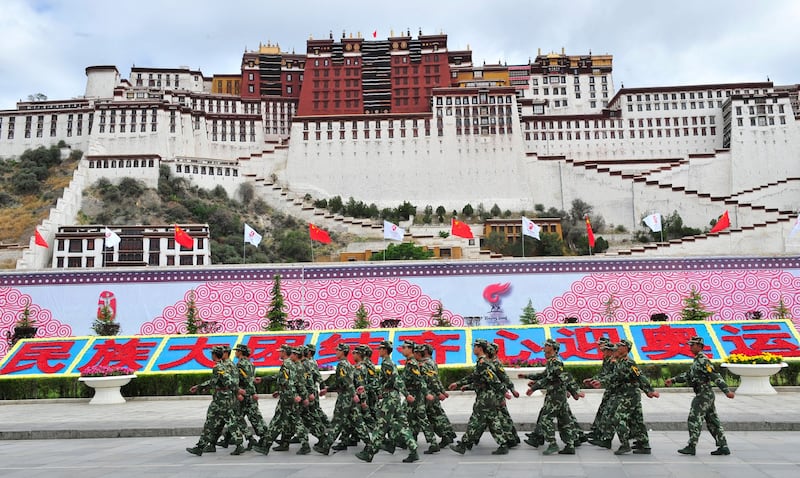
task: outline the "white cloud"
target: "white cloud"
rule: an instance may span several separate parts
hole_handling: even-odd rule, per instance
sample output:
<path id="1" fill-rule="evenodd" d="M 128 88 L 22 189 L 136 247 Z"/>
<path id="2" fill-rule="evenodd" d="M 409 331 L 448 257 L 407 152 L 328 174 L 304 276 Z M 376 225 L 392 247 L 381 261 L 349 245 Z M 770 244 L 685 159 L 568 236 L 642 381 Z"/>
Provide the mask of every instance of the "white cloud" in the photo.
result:
<path id="1" fill-rule="evenodd" d="M 283 50 L 303 52 L 309 35 L 319 38 L 361 32 L 365 37 L 378 30 L 378 38 L 386 38 L 391 30 L 430 33 L 446 32 L 450 49 L 472 48 L 475 62 L 521 64 L 536 56 L 539 47 L 543 53 L 564 49 L 568 54 L 607 53 L 614 55 L 615 84 L 628 87 L 766 80 L 767 75 L 777 84 L 800 83 L 800 64 L 794 60 L 800 51 L 800 3 L 790 0 L 755 3 L 743 0 L 718 0 L 654 2 L 633 0 L 565 1 L 500 0 L 491 2 L 448 0 L 407 0 L 401 3 L 357 0 L 338 4 L 321 0 L 280 3 L 261 0 L 216 2 L 201 0 L 110 2 L 103 0 L 45 1 L 4 0 L 0 26 L 4 43 L 0 53 L 0 109 L 13 108 L 16 101 L 39 91 L 54 99 L 83 95 L 86 65 L 115 64 L 126 77 L 131 66 L 175 67 L 183 65 L 201 69 L 206 74 L 239 72 L 242 51 L 256 48 L 260 42 L 279 43 Z"/>

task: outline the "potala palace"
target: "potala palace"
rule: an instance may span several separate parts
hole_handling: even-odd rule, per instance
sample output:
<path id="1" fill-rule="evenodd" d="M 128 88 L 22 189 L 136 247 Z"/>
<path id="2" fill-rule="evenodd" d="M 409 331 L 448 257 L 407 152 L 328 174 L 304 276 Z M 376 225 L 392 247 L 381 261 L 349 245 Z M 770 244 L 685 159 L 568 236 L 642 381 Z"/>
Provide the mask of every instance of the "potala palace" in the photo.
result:
<path id="1" fill-rule="evenodd" d="M 428 205 L 460 210 L 466 203 L 529 211 L 537 204 L 568 210 L 573 199 L 585 200 L 610 223 L 641 230 L 641 218 L 653 212 L 678 212 L 688 226 L 703 228 L 728 209 L 732 227 L 727 231 L 615 252 L 651 256 L 720 255 L 734 254 L 783 255 L 800 253 L 800 234 L 789 238 L 800 200 L 800 151 L 798 85 L 778 86 L 769 81 L 742 83 L 637 88 L 614 85 L 611 55 L 539 53 L 525 65 L 473 64 L 471 50 L 449 50 L 446 36 L 402 33 L 380 40 L 368 40 L 356 35 L 307 40 L 305 54 L 286 53 L 271 43 L 243 53 L 240 72 L 208 76 L 186 67 L 162 68 L 132 67 L 127 78 L 111 65 L 87 66 L 85 94 L 71 99 L 19 102 L 14 110 L 0 110 L 0 157 L 13 157 L 32 147 L 55 145 L 60 139 L 85 152 L 68 190 L 39 230 L 51 239 L 59 227 L 74 224 L 84 188 L 100 178 L 134 177 L 155 188 L 160 165 L 204 188 L 221 185 L 233 196 L 242 182 L 252 182 L 262 198 L 299 217 L 335 228 L 334 219 L 314 210 L 302 197 L 329 198 L 337 195 L 391 208 L 406 200 L 421 208 Z M 47 252 L 29 248 L 18 263 L 18 268 L 49 268 Z M 355 221 L 344 224 L 337 225 L 374 238 L 381 230 Z"/>

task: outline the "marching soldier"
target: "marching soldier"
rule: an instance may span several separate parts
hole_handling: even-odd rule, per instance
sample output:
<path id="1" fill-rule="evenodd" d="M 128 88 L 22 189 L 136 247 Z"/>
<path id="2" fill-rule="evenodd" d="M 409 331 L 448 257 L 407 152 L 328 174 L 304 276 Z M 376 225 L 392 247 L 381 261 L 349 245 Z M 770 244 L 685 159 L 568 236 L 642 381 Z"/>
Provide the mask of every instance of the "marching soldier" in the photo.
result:
<path id="1" fill-rule="evenodd" d="M 593 422 L 586 438 L 591 439 L 602 438 L 599 430 L 611 428 L 609 412 L 614 409 L 611 405 L 612 398 L 607 388 L 604 392 Z M 592 380 L 596 380 L 600 376 L 610 373 L 613 368 L 615 363 L 613 358 L 616 347 L 605 335 L 598 339 L 597 345 L 603 355 L 603 359 L 601 368 L 597 375 L 584 380 L 584 385 L 590 385 Z"/>
<path id="2" fill-rule="evenodd" d="M 519 392 L 515 389 L 512 381 L 501 362 L 497 357 L 498 346 L 494 343 L 488 343 L 487 356 L 497 373 L 498 377 L 505 387 L 515 398 L 519 398 Z M 516 446 L 521 442 L 514 422 L 510 415 L 506 404 L 500 410 L 504 420 L 503 428 L 507 431 L 506 443 L 511 447 Z"/>
<path id="3" fill-rule="evenodd" d="M 640 389 L 644 391 L 649 398 L 659 398 L 659 393 L 655 391 L 647 378 L 640 371 L 637 365 L 628 355 L 632 344 L 627 339 L 622 339 L 616 345 L 617 349 L 615 353 L 616 364 L 610 373 L 599 377 L 591 382 L 593 387 L 598 388 L 603 385 L 609 388 L 614 397 L 613 402 L 612 422 L 620 442 L 620 448 L 613 453 L 620 455 L 631 452 L 630 438 L 634 438 L 636 442 L 635 454 L 650 454 L 649 438 L 643 417 Z M 589 441 L 595 445 L 610 448 L 610 439 L 600 438 Z"/>
<path id="4" fill-rule="evenodd" d="M 320 392 L 321 396 L 328 391 L 337 391 L 337 397 L 330 429 L 328 436 L 318 442 L 313 448 L 317 452 L 327 455 L 330 451 L 333 442 L 351 425 L 360 439 L 368 446 L 372 445 L 371 438 L 365 426 L 359 404 L 360 400 L 354 385 L 354 369 L 347 359 L 351 348 L 345 343 L 339 343 L 336 350 L 336 357 L 338 361 L 335 372 L 331 378 L 333 385 L 323 388 Z"/>
<path id="5" fill-rule="evenodd" d="M 217 346 L 212 349 L 212 357 L 215 363 L 212 372 L 212 377 L 200 384 L 191 387 L 190 392 L 195 394 L 198 390 L 211 389 L 213 398 L 208 408 L 206 420 L 199 441 L 194 447 L 185 449 L 190 453 L 200 456 L 205 452 L 216 452 L 214 444 L 223 427 L 227 426 L 236 448 L 231 454 L 238 455 L 244 451 L 242 444 L 243 438 L 234 411 L 234 404 L 238 382 L 236 376 L 231 375 L 229 367 L 223 361 L 224 353 L 222 347 Z"/>
<path id="6" fill-rule="evenodd" d="M 434 432 L 442 438 L 438 446 L 441 448 L 453 443 L 456 437 L 453 427 L 440 403 L 448 397 L 446 390 L 439 377 L 438 367 L 432 356 L 433 348 L 430 344 L 421 344 L 418 358 L 415 350 L 415 358 L 417 358 L 429 389 L 433 392 L 434 400 L 426 402 L 426 410 L 428 418 L 434 429 Z"/>
<path id="7" fill-rule="evenodd" d="M 408 394 L 391 356 L 393 349 L 393 344 L 389 341 L 382 341 L 378 349 L 381 360 L 381 367 L 378 377 L 379 402 L 373 444 L 365 446 L 364 450 L 355 455 L 363 461 L 371 462 L 378 450 L 382 449 L 393 454 L 395 450 L 395 443 L 401 439 L 410 452 L 403 462 L 411 463 L 419 460 L 417 440 L 412 436 L 407 419 L 405 401 L 414 402 L 414 397 Z"/>
<path id="8" fill-rule="evenodd" d="M 423 453 L 428 454 L 440 451 L 433 428 L 427 416 L 426 401 L 432 401 L 434 397 L 428 386 L 417 361 L 414 357 L 414 349 L 416 345 L 413 341 L 405 341 L 401 350 L 406 359 L 405 367 L 402 372 L 402 377 L 408 393 L 415 400 L 408 400 L 408 419 L 414 438 L 421 431 L 430 447 Z"/>
<path id="9" fill-rule="evenodd" d="M 569 373 L 564 370 L 563 362 L 559 361 L 558 354 L 561 345 L 553 339 L 546 339 L 544 346 L 545 359 L 547 359 L 545 371 L 540 374 L 533 374 L 527 377 L 532 379 L 531 386 L 526 393 L 530 395 L 536 390 L 544 388 L 547 392 L 537 422 L 537 427 L 541 429 L 541 434 L 549 444 L 543 455 L 560 454 L 575 454 L 575 446 L 579 445 L 578 437 L 579 429 L 567 401 L 567 393 L 576 400 L 585 396 Z M 559 450 L 555 437 L 554 419 L 556 420 L 562 441 L 566 439 L 564 448 Z"/>
<path id="10" fill-rule="evenodd" d="M 272 395 L 278 399 L 273 417 L 268 426 L 266 432 L 261 438 L 258 445 L 254 446 L 254 450 L 265 455 L 269 453 L 273 441 L 281 434 L 285 437 L 291 437 L 291 430 L 295 429 L 301 440 L 301 448 L 296 454 L 306 454 L 310 452 L 308 441 L 308 434 L 302 419 L 300 409 L 307 394 L 305 387 L 298 376 L 296 367 L 287 355 L 294 355 L 299 357 L 301 351 L 288 347 L 281 347 L 281 356 L 283 362 L 277 376 L 277 382 L 278 390 Z"/>
<path id="11" fill-rule="evenodd" d="M 310 393 L 317 395 L 322 381 L 318 366 L 314 358 L 316 347 L 314 344 L 306 344 L 303 350 L 304 354 L 302 362 L 308 376 L 307 387 Z M 330 425 L 327 416 L 321 407 L 318 399 L 309 400 L 309 406 L 305 409 L 306 425 L 310 433 L 319 438 L 316 431 L 320 429 L 324 430 Z"/>
<path id="12" fill-rule="evenodd" d="M 688 418 L 689 441 L 687 446 L 677 451 L 682 454 L 691 455 L 696 455 L 696 447 L 702 428 L 703 420 L 716 442 L 717 449 L 711 452 L 711 455 L 730 455 L 723 427 L 716 412 L 715 403 L 715 395 L 711 384 L 712 382 L 720 388 L 727 398 L 733 399 L 735 395 L 729 388 L 719 373 L 715 371 L 707 356 L 703 353 L 704 341 L 701 336 L 694 336 L 687 342 L 694 357 L 691 367 L 686 371 L 665 381 L 666 386 L 670 386 L 674 383 L 687 383 L 692 386 L 696 395 L 692 402 Z"/>
<path id="13" fill-rule="evenodd" d="M 249 347 L 244 344 L 238 344 L 234 349 L 237 360 L 236 365 L 239 384 L 238 394 L 244 398 L 240 401 L 237 400 L 235 409 L 240 428 L 245 434 L 248 441 L 247 450 L 251 449 L 258 442 L 250 432 L 244 418 L 249 420 L 256 434 L 261 437 L 266 431 L 266 425 L 258 405 L 258 396 L 256 392 L 256 383 L 260 382 L 259 378 L 255 376 L 255 368 L 249 359 L 250 355 Z M 230 441 L 230 429 L 218 444 L 226 449 Z"/>
<path id="14" fill-rule="evenodd" d="M 505 441 L 506 435 L 503 426 L 504 420 L 500 412 L 505 400 L 511 397 L 486 357 L 488 342 L 484 339 L 476 339 L 473 344 L 473 352 L 476 357 L 476 364 L 472 373 L 466 377 L 449 385 L 449 390 L 460 388 L 464 390 L 470 387 L 475 390 L 476 396 L 472 414 L 467 425 L 467 429 L 459 442 L 449 446 L 452 450 L 460 454 L 464 454 L 466 450 L 477 442 L 484 430 L 488 428 L 493 437 L 500 447 L 491 453 L 499 456 L 508 453 L 508 445 Z"/>

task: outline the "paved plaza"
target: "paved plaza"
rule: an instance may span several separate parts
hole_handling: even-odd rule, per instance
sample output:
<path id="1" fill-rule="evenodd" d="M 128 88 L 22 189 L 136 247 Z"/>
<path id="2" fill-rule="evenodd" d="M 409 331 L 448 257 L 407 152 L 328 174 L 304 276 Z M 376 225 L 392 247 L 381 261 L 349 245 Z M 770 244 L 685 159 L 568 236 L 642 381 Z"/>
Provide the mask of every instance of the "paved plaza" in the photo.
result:
<path id="1" fill-rule="evenodd" d="M 87 400 L 0 401 L 0 477 L 15 477 L 188 476 L 287 477 L 332 476 L 379 477 L 408 476 L 443 477 L 592 476 L 616 476 L 791 477 L 800 477 L 800 388 L 782 387 L 776 396 L 737 396 L 733 401 L 717 393 L 717 405 L 733 455 L 725 457 L 709 456 L 715 445 L 707 431 L 701 437 L 695 458 L 676 454 L 688 438 L 686 419 L 693 394 L 685 389 L 661 389 L 661 399 L 643 399 L 645 419 L 650 431 L 653 454 L 616 456 L 609 451 L 585 444 L 572 456 L 544 456 L 524 443 L 503 458 L 491 455 L 496 446 L 488 433 L 474 450 L 462 456 L 446 449 L 434 455 L 421 455 L 421 461 L 413 464 L 400 463 L 405 454 L 401 449 L 394 454 L 379 453 L 370 465 L 355 458 L 356 448 L 324 456 L 314 453 L 304 456 L 294 455 L 296 444 L 290 452 L 273 452 L 267 457 L 251 452 L 232 457 L 225 448 L 196 458 L 183 450 L 197 441 L 210 397 L 133 398 L 123 405 L 89 405 Z M 544 398 L 533 396 L 509 401 L 510 412 L 522 431 L 530 430 Z M 474 394 L 458 392 L 443 403 L 458 431 L 463 431 L 472 408 Z M 579 422 L 585 427 L 591 422 L 602 395 L 600 391 L 588 391 L 586 399 L 569 402 Z M 259 401 L 266 419 L 271 418 L 276 401 L 270 398 Z M 320 402 L 330 415 L 335 399 L 333 395 Z"/>

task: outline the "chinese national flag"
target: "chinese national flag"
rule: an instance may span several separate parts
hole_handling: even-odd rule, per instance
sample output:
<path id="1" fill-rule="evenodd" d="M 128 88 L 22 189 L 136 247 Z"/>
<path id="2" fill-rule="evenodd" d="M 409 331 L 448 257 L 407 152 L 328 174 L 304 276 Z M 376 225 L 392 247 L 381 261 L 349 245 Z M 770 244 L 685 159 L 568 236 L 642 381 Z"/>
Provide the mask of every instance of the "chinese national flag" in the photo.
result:
<path id="1" fill-rule="evenodd" d="M 593 231 L 588 215 L 585 218 L 586 223 L 586 227 L 588 239 L 589 246 L 594 249 L 595 243 L 595 239 Z"/>
<path id="2" fill-rule="evenodd" d="M 309 224 L 309 232 L 311 240 L 320 242 L 324 244 L 331 244 L 331 239 L 328 232 L 310 223 Z"/>
<path id="3" fill-rule="evenodd" d="M 719 232 L 730 227 L 730 222 L 729 217 L 727 209 L 720 217 L 717 221 L 713 228 L 711 229 L 710 233 L 714 233 Z"/>
<path id="4" fill-rule="evenodd" d="M 467 224 L 452 218 L 451 225 L 451 234 L 456 236 L 469 239 L 473 239 L 474 237 L 470 228 Z"/>
<path id="5" fill-rule="evenodd" d="M 185 231 L 181 228 L 175 224 L 174 238 L 176 243 L 185 248 L 189 249 L 193 249 L 194 241 L 192 237 Z"/>
<path id="6" fill-rule="evenodd" d="M 35 229 L 35 244 L 45 248 L 49 248 L 49 246 L 47 242 L 44 238 L 39 232 L 38 229 Z"/>

